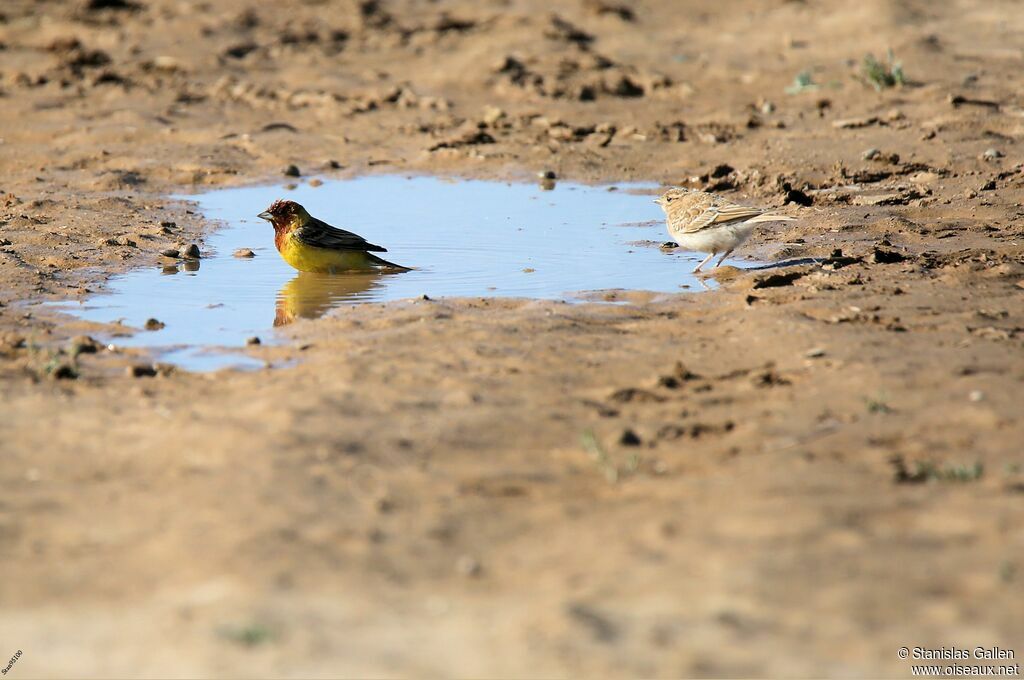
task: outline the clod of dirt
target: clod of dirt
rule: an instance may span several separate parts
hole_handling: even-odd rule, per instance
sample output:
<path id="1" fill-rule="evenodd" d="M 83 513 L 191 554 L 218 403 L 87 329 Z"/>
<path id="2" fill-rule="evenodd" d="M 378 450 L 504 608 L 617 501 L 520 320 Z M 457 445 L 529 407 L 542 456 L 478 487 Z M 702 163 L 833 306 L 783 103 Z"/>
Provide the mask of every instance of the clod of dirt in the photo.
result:
<path id="1" fill-rule="evenodd" d="M 111 10 L 134 11 L 141 9 L 141 5 L 135 2 L 128 0 L 87 0 L 83 8 L 87 11 Z"/>
<path id="2" fill-rule="evenodd" d="M 241 248 L 234 251 L 233 256 L 237 258 L 251 258 L 255 257 L 254 251 L 248 248 Z"/>
<path id="3" fill-rule="evenodd" d="M 55 380 L 73 380 L 78 378 L 78 373 L 74 366 L 69 363 L 61 363 L 53 367 L 49 372 L 49 376 Z"/>
<path id="4" fill-rule="evenodd" d="M 139 364 L 126 367 L 125 373 L 129 377 L 137 378 L 144 377 L 153 377 L 157 375 L 157 369 L 151 365 Z"/>
<path id="5" fill-rule="evenodd" d="M 155 318 L 148 318 L 144 325 L 145 330 L 150 331 L 154 331 L 161 330 L 167 325 Z"/>
<path id="6" fill-rule="evenodd" d="M 300 177 L 301 173 L 298 167 L 294 164 L 290 164 L 283 170 L 283 175 L 289 177 Z"/>
<path id="7" fill-rule="evenodd" d="M 752 288 L 758 289 L 789 286 L 806 274 L 806 271 L 800 270 L 791 271 L 760 275 L 754 277 Z"/>
<path id="8" fill-rule="evenodd" d="M 95 353 L 99 350 L 100 346 L 99 342 L 87 335 L 80 335 L 72 338 L 69 342 L 69 352 L 72 356 L 76 356 L 80 354 L 86 354 Z"/>
<path id="9" fill-rule="evenodd" d="M 613 16 L 623 21 L 633 22 L 637 19 L 633 9 L 625 4 L 616 4 L 610 3 L 605 0 L 584 0 L 584 8 L 589 12 L 599 16 Z"/>
<path id="10" fill-rule="evenodd" d="M 681 387 L 684 382 L 700 379 L 700 376 L 686 368 L 682 362 L 677 361 L 671 373 L 659 377 L 658 382 L 658 386 L 674 389 Z"/>
<path id="11" fill-rule="evenodd" d="M 873 251 L 871 258 L 871 262 L 878 264 L 886 264 L 902 262 L 908 258 L 897 251 L 886 249 L 876 247 Z"/>
<path id="12" fill-rule="evenodd" d="M 635 431 L 629 428 L 624 429 L 619 438 L 619 444 L 625 446 L 640 446 L 642 442 L 640 437 L 636 433 Z"/>
<path id="13" fill-rule="evenodd" d="M 783 205 L 787 205 L 791 203 L 806 207 L 813 205 L 813 198 L 801 190 L 792 188 L 789 183 L 784 183 L 782 188 L 785 193 L 785 197 Z"/>
<path id="14" fill-rule="evenodd" d="M 863 160 L 868 160 L 893 164 L 898 164 L 900 159 L 899 155 L 895 153 L 883 153 L 879 148 L 872 148 L 865 151 L 862 155 Z"/>

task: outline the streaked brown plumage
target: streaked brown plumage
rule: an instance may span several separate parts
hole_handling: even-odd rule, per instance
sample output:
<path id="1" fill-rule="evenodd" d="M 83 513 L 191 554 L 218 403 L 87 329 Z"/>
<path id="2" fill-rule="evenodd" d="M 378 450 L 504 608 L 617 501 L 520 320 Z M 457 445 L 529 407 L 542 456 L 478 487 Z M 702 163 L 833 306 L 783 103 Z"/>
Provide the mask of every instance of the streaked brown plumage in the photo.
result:
<path id="1" fill-rule="evenodd" d="M 726 257 L 750 236 L 758 222 L 794 220 L 792 217 L 767 214 L 762 209 L 739 205 L 716 195 L 701 191 L 681 188 L 674 188 L 667 191 L 655 201 L 661 206 L 666 215 L 668 233 L 681 247 L 710 254 L 692 271 L 697 272 L 718 253 L 724 253 L 715 266 L 720 266 Z"/>

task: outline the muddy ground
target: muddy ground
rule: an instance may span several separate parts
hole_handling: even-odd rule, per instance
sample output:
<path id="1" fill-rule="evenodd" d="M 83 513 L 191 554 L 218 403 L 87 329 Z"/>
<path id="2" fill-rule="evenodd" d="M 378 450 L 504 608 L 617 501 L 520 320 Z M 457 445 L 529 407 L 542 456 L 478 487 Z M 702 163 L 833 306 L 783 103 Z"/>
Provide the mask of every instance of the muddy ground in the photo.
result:
<path id="1" fill-rule="evenodd" d="M 899 646 L 1002 646 L 1023 655 L 1024 483 L 1021 408 L 1024 379 L 1024 100 L 1024 15 L 1013 1 L 704 2 L 593 0 L 491 2 L 98 0 L 7 2 L 0 6 L 0 411 L 0 659 L 22 649 L 10 677 L 61 676 L 909 676 Z M 25 302 L 82 298 L 127 268 L 159 265 L 159 250 L 201 240 L 215 226 L 167 194 L 281 179 L 291 163 L 305 176 L 397 172 L 531 180 L 539 170 L 581 182 L 644 180 L 698 186 L 795 216 L 799 221 L 763 231 L 742 251 L 780 263 L 768 271 L 723 270 L 715 293 L 636 297 L 630 305 L 446 299 L 365 306 L 288 327 L 289 343 L 251 349 L 255 357 L 298 360 L 288 369 L 131 377 L 150 357 L 102 350 L 74 355 L 72 337 L 109 333 Z M 877 90 L 862 76 L 861 59 L 890 49 L 902 63 L 906 83 Z"/>

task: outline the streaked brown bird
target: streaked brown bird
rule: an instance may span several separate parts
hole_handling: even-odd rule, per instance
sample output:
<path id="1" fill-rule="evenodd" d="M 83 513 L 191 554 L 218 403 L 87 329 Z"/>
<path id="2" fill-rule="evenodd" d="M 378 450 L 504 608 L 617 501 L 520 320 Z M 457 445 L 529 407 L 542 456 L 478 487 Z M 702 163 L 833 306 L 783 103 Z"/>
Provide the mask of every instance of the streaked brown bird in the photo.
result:
<path id="1" fill-rule="evenodd" d="M 788 216 L 769 214 L 763 209 L 739 205 L 707 192 L 693 189 L 671 188 L 654 201 L 661 206 L 666 215 L 668 233 L 678 245 L 688 250 L 710 253 L 692 272 L 697 273 L 718 253 L 724 253 L 714 267 L 721 266 L 722 262 L 753 233 L 756 224 L 762 222 L 795 220 Z"/>

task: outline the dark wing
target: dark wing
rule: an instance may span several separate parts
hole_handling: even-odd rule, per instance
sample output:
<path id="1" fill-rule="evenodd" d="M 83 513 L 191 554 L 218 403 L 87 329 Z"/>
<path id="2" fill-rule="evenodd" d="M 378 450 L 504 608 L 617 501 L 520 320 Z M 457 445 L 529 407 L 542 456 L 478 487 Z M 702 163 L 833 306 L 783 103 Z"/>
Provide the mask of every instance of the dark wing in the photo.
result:
<path id="1" fill-rule="evenodd" d="M 324 249 L 387 252 L 385 248 L 368 242 L 362 237 L 350 232 L 336 228 L 316 218 L 311 218 L 307 223 L 294 231 L 292 236 L 307 245 Z"/>

